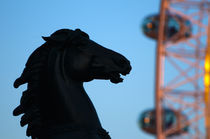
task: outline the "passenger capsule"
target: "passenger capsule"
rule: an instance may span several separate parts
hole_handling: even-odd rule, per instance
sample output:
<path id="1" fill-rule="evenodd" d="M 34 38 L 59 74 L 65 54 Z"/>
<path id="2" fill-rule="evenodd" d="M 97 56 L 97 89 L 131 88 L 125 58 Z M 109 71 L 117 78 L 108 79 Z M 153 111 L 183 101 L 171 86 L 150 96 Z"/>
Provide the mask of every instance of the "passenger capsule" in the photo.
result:
<path id="1" fill-rule="evenodd" d="M 181 40 L 190 38 L 192 35 L 192 26 L 191 22 L 187 19 L 179 15 L 171 14 L 166 14 L 164 32 L 164 41 L 167 41 L 176 42 Z M 157 40 L 158 38 L 159 19 L 160 16 L 158 15 L 152 15 L 147 17 L 143 20 L 143 21 L 142 27 L 144 34 L 150 38 Z"/>
<path id="2" fill-rule="evenodd" d="M 166 109 L 163 109 L 163 116 L 162 114 L 163 120 L 161 121 L 163 121 L 162 125 L 163 127 L 163 131 L 165 131 L 170 128 L 175 127 L 179 128 L 182 121 L 183 122 L 187 120 L 187 119 L 185 115 L 180 113 L 181 112 L 175 112 L 174 110 L 168 109 L 164 108 Z M 150 134 L 156 135 L 156 111 L 153 109 L 149 110 L 144 111 L 141 115 L 140 115 L 138 123 L 141 129 L 146 132 Z M 177 130 L 176 133 L 174 133 L 167 136 L 170 136 L 178 135 L 180 134 L 187 133 L 189 128 L 187 125 L 186 127 Z"/>

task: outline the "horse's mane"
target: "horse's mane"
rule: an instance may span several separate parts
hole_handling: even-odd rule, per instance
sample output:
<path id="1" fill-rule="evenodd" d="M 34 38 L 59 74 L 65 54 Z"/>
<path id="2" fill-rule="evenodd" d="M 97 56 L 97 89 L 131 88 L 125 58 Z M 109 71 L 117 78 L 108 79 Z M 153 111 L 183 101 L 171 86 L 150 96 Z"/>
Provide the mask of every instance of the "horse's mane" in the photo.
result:
<path id="1" fill-rule="evenodd" d="M 47 42 L 41 46 L 34 51 L 29 58 L 22 73 L 20 77 L 16 79 L 14 83 L 14 87 L 16 88 L 23 84 L 28 83 L 27 88 L 22 94 L 20 105 L 15 109 L 13 113 L 14 115 L 18 115 L 24 113 L 24 114 L 21 119 L 21 126 L 28 124 L 27 132 L 27 136 L 30 136 L 34 133 L 32 132 L 41 128 L 41 124 L 40 107 L 40 98 L 39 98 L 41 90 L 40 89 L 40 84 L 41 80 L 47 61 L 48 53 L 50 49 L 48 46 Z"/>
<path id="2" fill-rule="evenodd" d="M 75 31 L 67 29 L 61 29 L 52 34 L 50 37 L 43 37 L 43 38 L 46 42 L 35 50 L 30 56 L 20 77 L 16 79 L 14 83 L 14 87 L 17 88 L 21 85 L 27 83 L 27 90 L 23 91 L 21 99 L 20 104 L 12 113 L 16 116 L 21 114 L 25 114 L 21 117 L 21 126 L 28 124 L 26 135 L 27 133 L 27 136 L 33 136 L 39 133 L 39 131 L 42 127 L 42 122 L 40 110 L 40 96 L 41 88 L 40 84 L 44 73 L 45 73 L 45 68 L 47 64 L 48 60 L 48 55 L 50 51 L 52 48 L 65 46 L 66 39 L 67 40 L 73 40 L 76 36 L 80 35 L 84 37 L 89 38 L 88 34 L 85 33 L 78 29 L 75 30 Z"/>

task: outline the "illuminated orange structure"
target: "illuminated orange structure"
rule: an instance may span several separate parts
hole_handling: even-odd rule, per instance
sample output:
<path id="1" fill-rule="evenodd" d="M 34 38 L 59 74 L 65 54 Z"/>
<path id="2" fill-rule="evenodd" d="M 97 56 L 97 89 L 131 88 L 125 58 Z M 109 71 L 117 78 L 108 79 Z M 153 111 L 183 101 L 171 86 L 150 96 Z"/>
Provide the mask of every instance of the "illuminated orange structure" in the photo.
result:
<path id="1" fill-rule="evenodd" d="M 155 124 L 156 130 L 155 134 L 158 139 L 168 139 L 172 138 L 183 139 L 210 139 L 210 0 L 161 0 L 161 6 L 159 16 L 157 45 L 156 62 L 156 68 L 155 91 L 156 95 L 155 100 L 155 110 L 156 114 L 155 118 Z M 192 25 L 192 32 L 189 37 L 184 37 L 175 41 L 170 41 L 170 39 L 165 39 L 166 34 L 167 18 L 168 14 L 173 15 L 177 15 L 183 18 L 187 21 L 190 21 Z M 164 120 L 164 112 L 166 108 L 181 114 L 176 114 L 176 118 L 179 118 L 174 125 L 166 129 L 163 128 L 165 123 Z M 173 134 L 185 127 L 189 127 L 188 131 L 178 134 Z M 151 28 L 153 26 L 149 25 L 147 26 Z M 185 115 L 184 117 L 180 115 Z M 176 136 L 169 136 L 174 135 Z"/>
<path id="2" fill-rule="evenodd" d="M 157 139 L 165 139 L 167 135 L 177 131 L 186 126 L 189 125 L 190 128 L 188 133 L 181 135 L 179 135 L 179 139 L 183 138 L 200 139 L 210 139 L 209 134 L 210 134 L 209 127 L 209 99 L 208 97 L 210 92 L 205 88 L 209 88 L 209 74 L 204 69 L 204 62 L 207 68 L 209 63 L 207 61 L 209 53 L 209 41 L 207 41 L 209 37 L 208 33 L 210 32 L 209 28 L 210 24 L 208 20 L 210 12 L 210 2 L 207 0 L 162 0 L 161 3 L 159 30 L 158 41 L 157 45 L 156 78 L 156 131 Z M 164 33 L 165 19 L 166 11 L 186 18 L 193 23 L 193 31 L 192 35 L 188 40 L 184 39 L 179 41 L 175 43 L 171 43 L 163 40 Z M 175 126 L 165 131 L 162 131 L 162 109 L 164 106 L 173 110 L 180 111 L 187 116 L 187 121 L 177 124 L 180 126 Z"/>
<path id="3" fill-rule="evenodd" d="M 204 80 L 204 97 L 206 109 L 205 113 L 205 117 L 206 133 L 207 133 L 206 138 L 209 139 L 210 139 L 210 25 L 208 27 L 208 31 L 207 46 L 205 54 L 206 54 L 205 59 L 204 67 L 205 71 Z M 210 19 L 209 17 L 208 22 L 210 24 Z"/>

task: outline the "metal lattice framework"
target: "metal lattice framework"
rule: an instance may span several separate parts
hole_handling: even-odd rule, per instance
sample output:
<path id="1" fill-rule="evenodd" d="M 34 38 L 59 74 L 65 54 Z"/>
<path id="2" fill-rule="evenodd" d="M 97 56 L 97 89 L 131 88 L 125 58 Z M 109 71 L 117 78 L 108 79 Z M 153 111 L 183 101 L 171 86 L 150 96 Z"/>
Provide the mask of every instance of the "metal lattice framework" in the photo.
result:
<path id="1" fill-rule="evenodd" d="M 162 0 L 161 2 L 159 32 L 157 45 L 156 68 L 156 113 L 157 139 L 173 138 L 182 139 L 210 139 L 210 111 L 209 90 L 210 80 L 208 76 L 210 73 L 207 68 L 210 67 L 207 60 L 210 52 L 209 40 L 210 32 L 210 0 Z M 166 13 L 178 15 L 187 19 L 192 22 L 192 36 L 188 39 L 179 40 L 175 43 L 163 41 L 165 20 Z M 176 126 L 173 127 L 165 131 L 162 131 L 162 112 L 163 108 L 169 108 L 175 111 L 179 117 Z M 189 132 L 174 136 L 169 137 L 168 135 L 174 133 L 187 126 L 189 126 Z"/>

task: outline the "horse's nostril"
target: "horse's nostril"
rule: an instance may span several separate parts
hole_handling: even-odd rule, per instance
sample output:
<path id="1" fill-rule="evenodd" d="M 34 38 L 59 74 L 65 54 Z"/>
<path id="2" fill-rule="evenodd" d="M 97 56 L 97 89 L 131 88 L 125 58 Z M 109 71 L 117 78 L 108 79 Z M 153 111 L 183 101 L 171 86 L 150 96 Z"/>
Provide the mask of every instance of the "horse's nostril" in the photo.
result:
<path id="1" fill-rule="evenodd" d="M 128 62 L 124 59 L 116 59 L 118 60 L 114 60 L 114 61 L 119 67 L 124 68 L 127 63 Z"/>
<path id="2" fill-rule="evenodd" d="M 128 65 L 126 69 L 129 74 L 132 68 L 130 64 L 129 63 L 129 67 Z"/>
<path id="3" fill-rule="evenodd" d="M 122 57 L 119 57 L 121 58 L 117 58 L 113 59 L 114 63 L 120 68 L 119 70 L 121 71 L 122 75 L 125 75 L 130 73 L 131 69 L 130 60 L 129 62 L 126 58 Z"/>
<path id="4" fill-rule="evenodd" d="M 119 62 L 119 64 L 123 66 L 127 63 L 124 59 L 120 59 Z"/>

